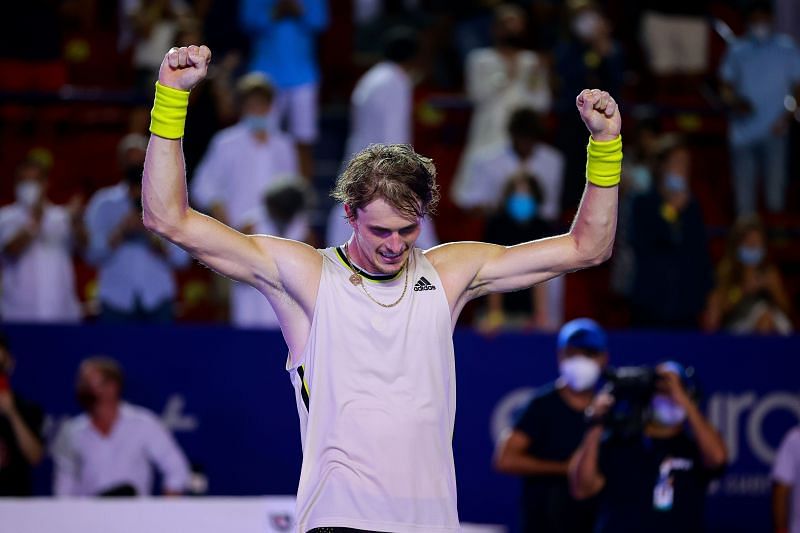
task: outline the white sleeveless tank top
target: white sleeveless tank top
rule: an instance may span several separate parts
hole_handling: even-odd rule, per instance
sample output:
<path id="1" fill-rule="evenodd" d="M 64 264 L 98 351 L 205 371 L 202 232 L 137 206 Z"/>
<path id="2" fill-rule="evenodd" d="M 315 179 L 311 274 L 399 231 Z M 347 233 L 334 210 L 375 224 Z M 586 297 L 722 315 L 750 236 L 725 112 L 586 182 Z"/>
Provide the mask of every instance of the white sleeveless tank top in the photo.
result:
<path id="1" fill-rule="evenodd" d="M 361 287 L 355 286 L 349 280 L 351 273 L 339 248 L 322 249 L 323 267 L 310 334 L 303 354 L 293 365 L 291 356 L 287 365 L 294 388 L 300 420 L 303 459 L 297 497 L 298 530 L 302 533 L 316 527 L 342 527 L 398 533 L 442 533 L 459 531 L 452 440 L 456 405 L 454 354 L 449 306 L 437 271 L 416 247 L 410 255 L 407 293 L 397 306 L 385 309 L 369 299 Z M 367 289 L 378 302 L 392 303 L 402 294 L 405 272 L 390 281 L 375 282 L 364 279 Z"/>

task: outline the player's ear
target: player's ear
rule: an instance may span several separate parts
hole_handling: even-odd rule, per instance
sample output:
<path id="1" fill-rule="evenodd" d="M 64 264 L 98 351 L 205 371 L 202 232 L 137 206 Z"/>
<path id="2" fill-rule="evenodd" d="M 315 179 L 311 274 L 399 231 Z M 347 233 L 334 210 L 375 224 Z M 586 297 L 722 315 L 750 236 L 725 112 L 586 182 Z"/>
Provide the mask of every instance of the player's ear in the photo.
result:
<path id="1" fill-rule="evenodd" d="M 352 226 L 356 218 L 356 209 L 352 207 L 348 204 L 344 204 L 344 206 L 345 214 L 348 220 L 348 221 Z"/>

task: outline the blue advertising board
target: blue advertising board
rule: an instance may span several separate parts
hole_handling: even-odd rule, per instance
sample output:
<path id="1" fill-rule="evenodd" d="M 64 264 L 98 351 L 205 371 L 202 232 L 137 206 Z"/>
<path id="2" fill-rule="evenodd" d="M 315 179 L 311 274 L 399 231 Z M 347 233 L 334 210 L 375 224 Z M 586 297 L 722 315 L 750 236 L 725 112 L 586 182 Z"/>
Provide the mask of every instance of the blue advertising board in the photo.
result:
<path id="1" fill-rule="evenodd" d="M 189 457 L 208 477 L 210 495 L 295 494 L 301 461 L 299 426 L 292 388 L 285 371 L 286 347 L 279 332 L 233 330 L 225 327 L 175 326 L 86 326 L 4 326 L 18 364 L 12 383 L 19 392 L 43 406 L 48 415 L 46 434 L 51 437 L 63 419 L 80 412 L 74 397 L 74 378 L 80 360 L 91 355 L 108 355 L 120 360 L 126 375 L 125 398 L 159 413 Z M 732 461 L 724 476 L 711 487 L 708 502 L 709 532 L 770 532 L 769 499 L 769 468 L 782 435 L 800 419 L 800 337 L 776 338 L 738 337 L 646 332 L 620 333 L 610 334 L 611 361 L 615 366 L 652 364 L 673 358 L 694 367 L 703 392 L 705 412 L 724 437 Z M 556 377 L 555 338 L 549 335 L 502 335 L 488 339 L 466 329 L 455 333 L 458 398 L 454 447 L 458 481 L 460 518 L 468 522 L 505 524 L 516 531 L 520 480 L 494 472 L 491 462 L 496 436 L 511 423 L 512 414 L 526 402 L 534 389 Z M 49 494 L 51 466 L 47 463 L 36 471 L 37 493 Z"/>

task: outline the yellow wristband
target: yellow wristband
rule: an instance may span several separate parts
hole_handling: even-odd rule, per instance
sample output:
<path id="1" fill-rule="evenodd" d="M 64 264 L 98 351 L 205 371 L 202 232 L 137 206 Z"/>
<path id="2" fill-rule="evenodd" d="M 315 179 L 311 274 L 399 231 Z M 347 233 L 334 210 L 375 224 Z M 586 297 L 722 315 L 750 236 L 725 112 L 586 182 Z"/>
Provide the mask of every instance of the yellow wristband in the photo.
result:
<path id="1" fill-rule="evenodd" d="M 611 187 L 617 185 L 620 181 L 622 162 L 622 143 L 621 136 L 617 136 L 617 138 L 610 141 L 596 141 L 590 137 L 587 149 L 586 178 L 589 182 L 595 185 L 603 187 Z"/>
<path id="2" fill-rule="evenodd" d="M 190 92 L 165 86 L 156 81 L 154 103 L 151 114 L 150 132 L 166 139 L 179 139 L 183 137 L 189 97 Z"/>

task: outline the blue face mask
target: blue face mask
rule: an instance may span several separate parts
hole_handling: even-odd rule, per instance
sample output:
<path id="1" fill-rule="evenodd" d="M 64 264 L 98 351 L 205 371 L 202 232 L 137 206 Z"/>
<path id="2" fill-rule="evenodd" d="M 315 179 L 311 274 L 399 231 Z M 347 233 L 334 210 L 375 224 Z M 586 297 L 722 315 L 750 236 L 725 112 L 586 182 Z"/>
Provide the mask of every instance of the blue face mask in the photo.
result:
<path id="1" fill-rule="evenodd" d="M 506 203 L 506 209 L 510 217 L 517 222 L 526 222 L 535 217 L 538 209 L 536 201 L 532 196 L 521 193 L 515 193 L 509 197 Z"/>
<path id="2" fill-rule="evenodd" d="M 737 251 L 738 258 L 745 266 L 755 266 L 761 263 L 764 257 L 764 249 L 760 247 L 741 245 Z"/>
<path id="3" fill-rule="evenodd" d="M 269 126 L 268 115 L 246 115 L 242 118 L 242 122 L 253 132 L 268 132 Z"/>
<path id="4" fill-rule="evenodd" d="M 666 173 L 664 180 L 664 188 L 669 192 L 675 193 L 679 193 L 686 192 L 688 189 L 687 181 L 685 177 L 681 175 L 674 173 Z"/>

